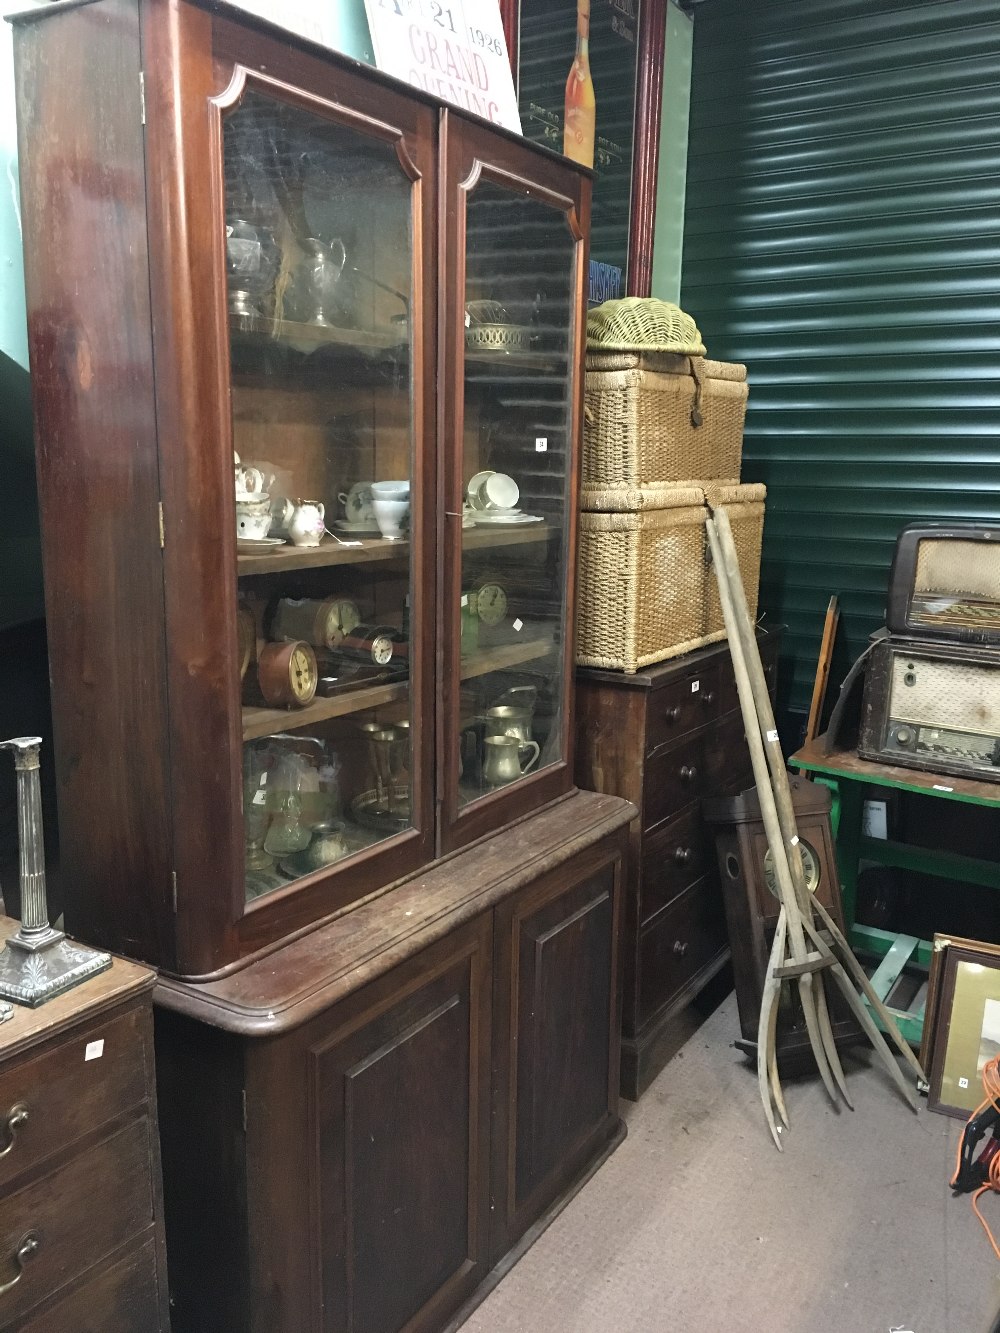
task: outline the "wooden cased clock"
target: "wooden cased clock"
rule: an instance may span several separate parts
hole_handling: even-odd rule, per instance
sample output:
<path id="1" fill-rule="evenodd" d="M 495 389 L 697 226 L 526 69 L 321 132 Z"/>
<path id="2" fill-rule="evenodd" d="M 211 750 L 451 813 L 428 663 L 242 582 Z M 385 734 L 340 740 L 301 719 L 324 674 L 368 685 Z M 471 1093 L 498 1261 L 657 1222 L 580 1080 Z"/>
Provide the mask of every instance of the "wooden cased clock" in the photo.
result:
<path id="1" fill-rule="evenodd" d="M 746 1053 L 756 1055 L 760 1000 L 780 905 L 776 892 L 772 860 L 764 829 L 757 791 L 755 786 L 734 797 L 706 800 L 702 805 L 705 821 L 713 827 L 727 925 L 730 939 L 741 1034 L 735 1045 Z M 798 776 L 789 779 L 807 883 L 846 934 L 830 821 L 831 790 Z M 779 1012 L 777 1046 L 779 1058 L 785 1068 L 812 1061 L 808 1037 L 797 997 L 785 986 Z M 856 1040 L 861 1034 L 832 985 L 826 986 L 834 1034 L 838 1044 Z"/>

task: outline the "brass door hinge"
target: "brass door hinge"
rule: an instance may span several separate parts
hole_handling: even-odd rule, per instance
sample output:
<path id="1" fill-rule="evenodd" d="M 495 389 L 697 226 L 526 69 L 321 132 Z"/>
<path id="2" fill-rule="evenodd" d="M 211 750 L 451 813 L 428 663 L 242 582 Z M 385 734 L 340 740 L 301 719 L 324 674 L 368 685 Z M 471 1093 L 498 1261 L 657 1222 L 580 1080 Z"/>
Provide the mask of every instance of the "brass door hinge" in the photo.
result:
<path id="1" fill-rule="evenodd" d="M 171 871 L 172 901 L 173 911 L 176 916 L 178 909 L 178 896 L 177 871 Z"/>
<path id="2" fill-rule="evenodd" d="M 141 125 L 146 125 L 145 81 L 144 71 L 139 71 L 140 110 Z"/>
<path id="3" fill-rule="evenodd" d="M 165 538 L 164 517 L 163 504 L 159 501 L 158 506 L 159 544 L 161 549 L 165 549 Z"/>
<path id="4" fill-rule="evenodd" d="M 246 1089 L 242 1089 L 242 1122 L 244 1134 L 247 1132 L 248 1124 L 247 1099 Z"/>

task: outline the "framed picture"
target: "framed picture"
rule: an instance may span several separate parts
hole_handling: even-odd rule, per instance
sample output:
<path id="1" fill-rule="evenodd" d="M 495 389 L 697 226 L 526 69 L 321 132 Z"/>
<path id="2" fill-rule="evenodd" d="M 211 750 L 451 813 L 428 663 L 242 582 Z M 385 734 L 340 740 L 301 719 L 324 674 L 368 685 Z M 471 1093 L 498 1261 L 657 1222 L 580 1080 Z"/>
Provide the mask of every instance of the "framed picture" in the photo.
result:
<path id="1" fill-rule="evenodd" d="M 921 1057 L 929 1082 L 928 1109 L 959 1118 L 967 1118 L 983 1100 L 982 1070 L 987 1061 L 1000 1052 L 1000 945 L 936 935 L 929 982 Z"/>

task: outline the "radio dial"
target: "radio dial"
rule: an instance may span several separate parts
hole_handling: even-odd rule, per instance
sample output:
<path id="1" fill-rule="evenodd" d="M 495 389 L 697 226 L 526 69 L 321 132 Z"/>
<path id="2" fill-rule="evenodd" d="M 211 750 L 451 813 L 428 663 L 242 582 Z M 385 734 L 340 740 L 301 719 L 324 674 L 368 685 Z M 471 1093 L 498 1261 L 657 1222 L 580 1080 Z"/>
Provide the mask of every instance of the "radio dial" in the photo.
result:
<path id="1" fill-rule="evenodd" d="M 896 740 L 899 745 L 904 746 L 910 745 L 914 738 L 912 730 L 907 727 L 899 727 L 896 732 Z"/>

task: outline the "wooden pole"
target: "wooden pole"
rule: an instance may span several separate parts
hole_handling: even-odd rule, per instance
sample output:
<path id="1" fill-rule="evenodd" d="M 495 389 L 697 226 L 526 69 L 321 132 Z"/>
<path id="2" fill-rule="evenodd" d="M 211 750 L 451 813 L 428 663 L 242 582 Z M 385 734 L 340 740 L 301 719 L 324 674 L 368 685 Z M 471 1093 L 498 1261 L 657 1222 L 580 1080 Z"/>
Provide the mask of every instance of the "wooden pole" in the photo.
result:
<path id="1" fill-rule="evenodd" d="M 768 844 L 771 850 L 780 900 L 786 912 L 789 946 L 793 962 L 806 962 L 806 952 L 802 921 L 797 894 L 793 883 L 777 814 L 759 722 L 754 707 L 754 695 L 748 672 L 715 521 L 710 513 L 706 518 L 706 527 L 715 564 L 723 613 L 737 685 L 737 690 Z M 799 978 L 799 989 L 807 1030 L 820 1075 L 832 1100 L 837 1102 L 837 1090 L 828 1062 L 820 1030 L 812 974 L 805 974 Z M 767 1068 L 768 1052 L 758 1048 L 758 1060 Z"/>
<path id="2" fill-rule="evenodd" d="M 812 897 L 806 881 L 787 772 L 775 722 L 772 704 L 757 645 L 753 621 L 747 603 L 734 539 L 726 509 L 720 506 L 713 511 L 718 546 L 723 560 L 719 572 L 725 576 L 725 593 L 720 576 L 720 597 L 727 596 L 731 605 L 759 728 L 762 734 L 779 826 L 801 915 L 804 920 L 812 921 Z M 833 1034 L 822 977 L 810 982 L 813 989 L 817 1026 L 830 1071 L 845 1102 L 852 1109 L 844 1074 Z"/>

